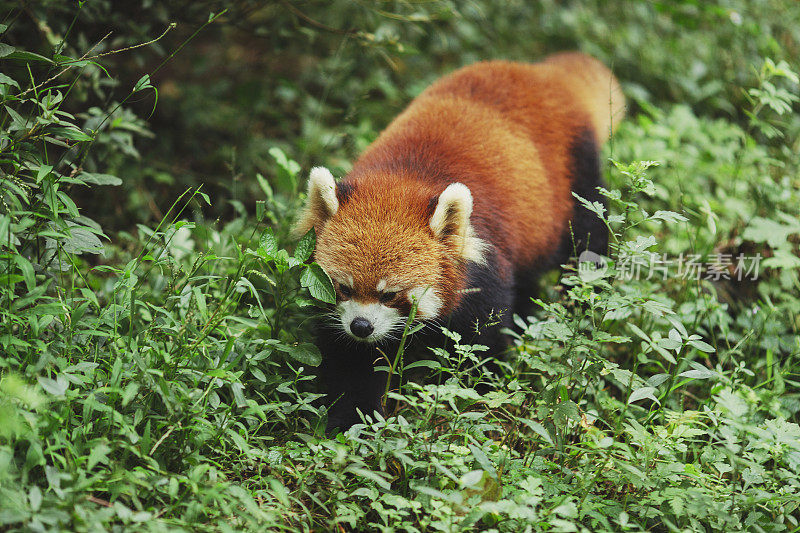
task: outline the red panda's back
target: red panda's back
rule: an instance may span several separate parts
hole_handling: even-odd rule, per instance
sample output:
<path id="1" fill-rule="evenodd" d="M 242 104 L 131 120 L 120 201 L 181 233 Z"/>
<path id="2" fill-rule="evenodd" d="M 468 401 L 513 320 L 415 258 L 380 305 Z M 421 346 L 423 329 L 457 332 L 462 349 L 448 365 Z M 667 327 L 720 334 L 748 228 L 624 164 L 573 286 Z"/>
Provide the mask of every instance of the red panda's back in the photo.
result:
<path id="1" fill-rule="evenodd" d="M 599 145 L 608 137 L 613 116 L 615 125 L 620 118 L 623 101 L 617 84 L 610 72 L 600 62 L 581 54 L 559 54 L 541 63 L 531 64 L 497 61 L 479 63 L 462 68 L 440 79 L 414 100 L 404 112 L 395 119 L 355 164 L 351 176 L 362 187 L 408 187 L 406 183 L 395 183 L 396 170 L 411 171 L 438 193 L 451 182 L 458 181 L 470 187 L 474 201 L 473 223 L 480 234 L 487 236 L 509 262 L 518 266 L 530 266 L 538 257 L 551 255 L 557 247 L 572 215 L 573 201 L 571 194 L 572 164 L 570 153 L 573 141 L 589 129 Z"/>

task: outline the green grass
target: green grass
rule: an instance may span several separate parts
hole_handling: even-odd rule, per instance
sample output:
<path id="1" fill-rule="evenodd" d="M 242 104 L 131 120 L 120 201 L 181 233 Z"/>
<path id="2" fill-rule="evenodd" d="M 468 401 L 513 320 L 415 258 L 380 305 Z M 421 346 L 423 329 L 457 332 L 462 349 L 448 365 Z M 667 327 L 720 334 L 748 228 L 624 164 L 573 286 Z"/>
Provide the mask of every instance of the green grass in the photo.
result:
<path id="1" fill-rule="evenodd" d="M 797 97 L 799 40 L 794 3 L 694 2 L 620 5 L 601 1 L 573 3 L 287 3 L 252 11 L 238 4 L 206 26 L 211 5 L 200 1 L 182 13 L 154 10 L 134 24 L 124 9 L 102 1 L 69 8 L 53 2 L 8 11 L 0 47 L 0 405 L 0 529 L 12 531 L 164 530 L 595 531 L 800 531 L 800 243 Z M 452 349 L 432 348 L 425 368 L 388 353 L 394 372 L 418 376 L 387 392 L 387 413 L 329 439 L 323 434 L 325 412 L 313 370 L 321 361 L 309 329 L 332 296 L 328 279 L 311 260 L 313 234 L 293 243 L 286 235 L 310 164 L 325 163 L 341 171 L 423 85 L 454 66 L 486 57 L 533 58 L 563 47 L 587 50 L 615 67 L 631 102 L 630 115 L 604 153 L 609 210 L 596 209 L 614 235 L 606 271 L 576 272 L 574 265 L 545 276 L 532 316 L 514 318 L 514 348 L 496 376 L 467 371 L 488 354 L 454 335 Z M 154 62 L 147 47 L 116 55 L 89 57 L 151 39 L 180 14 L 182 25 L 159 41 L 161 57 Z M 678 257 L 720 265 L 722 275 L 678 276 Z M 632 257 L 649 265 L 673 259 L 668 275 L 630 277 Z M 737 257 L 760 257 L 757 279 L 736 280 Z M 113 25 L 118 41 L 89 50 Z M 157 80 L 151 67 L 180 49 Z M 488 394 L 475 391 L 479 380 L 496 385 Z M 268 59 L 250 57 L 247 49 L 263 50 Z M 153 87 L 136 82 L 151 73 Z"/>

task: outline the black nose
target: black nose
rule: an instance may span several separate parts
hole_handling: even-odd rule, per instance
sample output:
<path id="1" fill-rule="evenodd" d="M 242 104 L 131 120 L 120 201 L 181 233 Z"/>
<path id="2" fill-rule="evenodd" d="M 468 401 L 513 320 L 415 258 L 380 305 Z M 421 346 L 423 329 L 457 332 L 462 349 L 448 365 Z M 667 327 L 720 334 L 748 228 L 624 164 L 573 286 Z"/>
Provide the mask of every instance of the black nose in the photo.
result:
<path id="1" fill-rule="evenodd" d="M 357 317 L 353 319 L 350 325 L 350 329 L 353 334 L 359 337 L 364 338 L 368 337 L 374 330 L 374 328 L 370 321 L 365 318 L 361 317 Z"/>

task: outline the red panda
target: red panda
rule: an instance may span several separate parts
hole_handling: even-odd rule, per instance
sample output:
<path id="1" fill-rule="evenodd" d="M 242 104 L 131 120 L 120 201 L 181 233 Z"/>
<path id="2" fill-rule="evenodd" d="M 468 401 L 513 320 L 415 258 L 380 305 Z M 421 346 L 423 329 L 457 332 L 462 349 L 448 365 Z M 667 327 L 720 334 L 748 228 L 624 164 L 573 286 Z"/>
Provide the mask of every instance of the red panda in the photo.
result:
<path id="1" fill-rule="evenodd" d="M 379 136 L 356 161 L 350 173 L 338 184 L 328 170 L 318 166 L 310 172 L 307 202 L 294 229 L 299 236 L 314 227 L 318 239 L 314 258 L 335 283 L 337 300 L 334 324 L 320 324 L 318 343 L 324 358 L 320 369 L 331 403 L 327 429 L 348 427 L 359 421 L 357 408 L 366 414 L 378 409 L 387 376 L 372 369 L 380 353 L 391 353 L 415 301 L 418 319 L 443 323 L 466 339 L 487 346 L 499 356 L 508 345 L 500 329 L 510 325 L 510 316 L 526 304 L 536 274 L 565 262 L 577 246 L 605 254 L 607 243 L 605 228 L 593 214 L 576 204 L 572 192 L 592 201 L 603 201 L 595 188 L 600 185 L 599 149 L 624 115 L 624 98 L 617 80 L 601 62 L 580 53 L 560 53 L 535 64 L 500 61 L 481 62 L 460 69 L 440 79 L 420 94 Z M 484 322 L 491 313 L 502 313 L 500 322 L 474 336 L 475 321 Z"/>

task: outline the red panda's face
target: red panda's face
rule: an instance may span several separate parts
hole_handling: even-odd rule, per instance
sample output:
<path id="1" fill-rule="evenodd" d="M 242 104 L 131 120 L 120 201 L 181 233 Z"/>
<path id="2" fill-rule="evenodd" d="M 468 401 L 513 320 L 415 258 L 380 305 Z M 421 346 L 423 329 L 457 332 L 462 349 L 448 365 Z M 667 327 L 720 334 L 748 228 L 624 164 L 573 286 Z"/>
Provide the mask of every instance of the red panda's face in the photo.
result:
<path id="1" fill-rule="evenodd" d="M 315 226 L 317 236 L 315 259 L 332 279 L 337 291 L 336 320 L 346 334 L 360 341 L 379 342 L 400 336 L 412 308 L 416 304 L 416 318 L 432 321 L 453 308 L 463 284 L 464 259 L 480 260 L 485 244 L 473 235 L 469 222 L 472 201 L 469 189 L 460 184 L 452 184 L 439 195 L 401 180 L 381 179 L 357 184 L 345 197 L 336 193 L 336 185 L 328 170 L 316 168 L 311 173 L 308 202 L 304 215 L 296 227 L 301 232 Z"/>
<path id="2" fill-rule="evenodd" d="M 349 335 L 359 340 L 376 342 L 400 335 L 413 305 L 416 304 L 416 316 L 425 319 L 435 319 L 442 309 L 445 290 L 441 287 L 443 272 L 441 245 L 421 226 L 411 225 L 385 217 L 362 218 L 364 213 L 350 212 L 344 208 L 322 228 L 318 237 L 315 259 L 333 280 L 337 293 L 337 318 L 343 330 Z"/>

